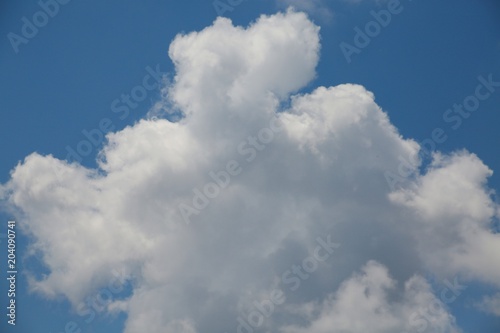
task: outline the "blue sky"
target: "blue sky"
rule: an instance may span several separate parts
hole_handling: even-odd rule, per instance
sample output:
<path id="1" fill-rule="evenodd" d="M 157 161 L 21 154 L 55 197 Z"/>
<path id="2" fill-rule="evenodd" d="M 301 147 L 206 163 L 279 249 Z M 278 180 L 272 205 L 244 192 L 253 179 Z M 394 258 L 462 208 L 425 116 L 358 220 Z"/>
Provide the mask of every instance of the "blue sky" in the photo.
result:
<path id="1" fill-rule="evenodd" d="M 11 32 L 20 35 L 24 17 L 31 19 L 41 8 L 37 1 L 2 3 L 0 13 L 0 31 L 3 39 L 0 45 L 0 94 L 2 102 L 0 124 L 0 184 L 9 182 L 11 170 L 33 152 L 65 160 L 68 146 L 74 149 L 85 136 L 81 132 L 94 130 L 105 117 L 110 120 L 115 131 L 119 131 L 143 118 L 156 103 L 162 100 L 159 89 L 147 90 L 147 96 L 135 106 L 129 108 L 130 114 L 122 119 L 112 108 L 112 102 L 142 83 L 151 68 L 157 68 L 172 81 L 176 71 L 168 55 L 169 45 L 177 34 L 201 30 L 213 23 L 218 15 L 211 1 L 73 1 L 59 7 L 59 12 L 25 44 L 21 44 L 16 53 L 7 36 Z M 494 0 L 464 1 L 401 0 L 401 13 L 392 16 L 391 22 L 348 62 L 339 45 L 344 42 L 354 45 L 355 27 L 363 29 L 373 18 L 369 11 L 387 9 L 387 3 L 365 0 L 354 3 L 333 0 L 313 2 L 315 8 L 297 6 L 309 10 L 311 20 L 320 26 L 321 50 L 315 78 L 301 89 L 301 93 L 309 93 L 319 86 L 334 86 L 345 83 L 359 84 L 374 93 L 376 102 L 389 116 L 392 123 L 405 138 L 413 138 L 418 142 L 430 138 L 435 128 L 441 128 L 449 138 L 435 147 L 445 154 L 464 148 L 477 155 L 494 173 L 488 180 L 488 186 L 495 190 L 500 189 L 498 144 L 500 140 L 500 88 L 479 104 L 479 108 L 456 129 L 442 117 L 446 111 L 475 93 L 480 77 L 500 80 L 500 5 Z M 31 239 L 18 234 L 18 256 L 25 259 L 19 263 L 18 325 L 14 328 L 6 325 L 4 315 L 0 326 L 3 332 L 63 332 L 66 324 L 73 320 L 83 332 L 122 332 L 127 315 L 108 316 L 100 315 L 89 324 L 72 311 L 67 298 L 50 300 L 37 293 L 29 293 L 25 271 L 40 276 L 48 270 L 37 258 L 28 257 L 27 249 Z M 472 280 L 459 300 L 450 306 L 464 332 L 497 332 L 500 327 L 500 318 L 483 313 L 473 306 L 485 295 L 495 293 L 495 286 Z M 223 14 L 237 25 L 247 26 L 262 14 L 270 15 L 286 8 L 286 1 L 246 0 Z M 100 144 L 82 161 L 83 166 L 94 167 Z M 0 215 L 3 222 L 15 217 L 4 210 Z M 5 287 L 2 283 L 1 298 L 2 309 L 6 303 Z M 2 253 L 6 253 L 5 240 L 0 238 Z M 125 290 L 119 297 L 125 298 L 132 290 Z M 0 268 L 6 270 L 3 259 Z M 439 282 L 433 288 L 440 290 Z"/>

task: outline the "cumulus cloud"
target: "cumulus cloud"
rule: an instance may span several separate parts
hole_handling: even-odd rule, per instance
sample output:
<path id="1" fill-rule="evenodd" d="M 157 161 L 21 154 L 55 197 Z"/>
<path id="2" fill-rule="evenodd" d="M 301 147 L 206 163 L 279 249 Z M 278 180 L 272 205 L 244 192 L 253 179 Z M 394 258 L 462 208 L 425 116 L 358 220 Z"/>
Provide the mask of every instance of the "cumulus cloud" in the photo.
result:
<path id="1" fill-rule="evenodd" d="M 498 206 L 492 199 L 493 191 L 486 187 L 486 180 L 493 173 L 476 155 L 461 151 L 447 156 L 437 153 L 433 157 L 433 161 L 429 167 L 426 174 L 419 177 L 414 187 L 402 189 L 391 193 L 389 197 L 392 201 L 408 208 L 410 212 L 406 219 L 422 228 L 419 235 L 417 248 L 429 269 L 436 273 L 445 274 L 455 274 L 459 273 L 470 278 L 500 286 L 500 270 L 490 263 L 500 260 L 498 249 L 500 242 L 500 234 L 493 232 L 493 224 L 498 214 Z"/>
<path id="2" fill-rule="evenodd" d="M 488 264 L 500 255 L 500 240 L 491 227 L 499 211 L 486 184 L 491 172 L 476 155 L 463 151 L 448 155 L 434 154 L 430 165 L 421 166 L 419 143 L 400 135 L 371 93 L 360 85 L 346 84 L 333 87 L 319 87 L 310 93 L 298 93 L 314 78 L 320 50 L 319 29 L 305 14 L 289 11 L 262 17 L 247 28 L 234 26 L 230 20 L 221 17 L 202 31 L 178 35 L 170 45 L 169 55 L 175 65 L 175 77 L 166 90 L 165 108 L 174 108 L 184 115 L 176 122 L 160 119 L 147 119 L 107 136 L 107 143 L 98 156 L 98 169 L 90 169 L 49 156 L 30 155 L 12 171 L 10 180 L 0 188 L 1 196 L 32 240 L 31 249 L 47 267 L 47 274 L 31 276 L 31 288 L 50 298 L 65 297 L 76 307 L 89 294 L 111 281 L 115 269 L 129 276 L 134 289 L 129 297 L 108 305 L 109 311 L 127 311 L 126 332 L 237 332 L 256 302 L 260 305 L 279 289 L 286 301 L 276 303 L 272 314 L 251 329 L 290 332 L 324 332 L 334 325 L 337 332 L 390 332 L 415 327 L 431 332 L 457 332 L 454 320 L 419 272 L 444 278 L 457 276 L 499 285 L 499 272 Z M 343 245 L 306 275 L 306 259 L 317 254 L 318 238 L 326 237 Z M 386 174 L 401 175 L 401 160 L 411 161 L 409 171 L 391 187 Z M 437 307 L 432 320 L 418 317 L 419 308 Z"/>
<path id="3" fill-rule="evenodd" d="M 448 314 L 444 303 L 435 297 L 429 284 L 421 277 L 415 276 L 406 281 L 401 299 L 390 302 L 390 295 L 397 287 L 396 281 L 390 277 L 386 268 L 378 263 L 370 261 L 362 268 L 362 272 L 355 275 L 341 284 L 337 292 L 328 296 L 322 303 L 313 305 L 313 312 L 317 313 L 306 327 L 287 326 L 283 331 L 287 333 L 331 333 L 356 332 L 395 333 L 415 331 L 422 332 L 439 332 L 446 333 L 459 332 L 453 317 Z M 312 311 L 306 305 L 302 315 L 307 315 Z"/>

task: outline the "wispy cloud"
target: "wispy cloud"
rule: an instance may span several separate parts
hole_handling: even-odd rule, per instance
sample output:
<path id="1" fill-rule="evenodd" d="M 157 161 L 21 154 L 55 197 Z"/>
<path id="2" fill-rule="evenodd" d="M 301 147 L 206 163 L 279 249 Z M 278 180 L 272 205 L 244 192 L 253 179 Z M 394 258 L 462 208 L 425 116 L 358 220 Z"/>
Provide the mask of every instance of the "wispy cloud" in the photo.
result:
<path id="1" fill-rule="evenodd" d="M 480 303 L 476 304 L 476 307 L 482 311 L 495 315 L 500 317 L 500 293 L 490 296 L 488 296 L 484 297 Z"/>
<path id="2" fill-rule="evenodd" d="M 315 17 L 325 22 L 329 22 L 333 19 L 334 15 L 333 11 L 329 7 L 325 0 L 277 0 L 278 5 L 283 8 L 290 7 L 290 6 L 298 10 L 306 12 Z"/>

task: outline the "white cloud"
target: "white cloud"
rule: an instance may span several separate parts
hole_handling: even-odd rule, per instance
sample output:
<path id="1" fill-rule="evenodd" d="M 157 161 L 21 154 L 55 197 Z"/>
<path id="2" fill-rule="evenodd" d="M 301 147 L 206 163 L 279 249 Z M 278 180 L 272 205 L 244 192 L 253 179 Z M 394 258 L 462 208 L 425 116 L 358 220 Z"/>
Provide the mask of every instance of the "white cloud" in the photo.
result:
<path id="1" fill-rule="evenodd" d="M 374 100 L 374 95 L 361 86 L 349 84 L 318 88 L 308 94 L 295 94 L 314 78 L 320 50 L 319 29 L 303 13 L 289 12 L 263 17 L 247 28 L 233 26 L 229 19 L 220 18 L 204 30 L 176 37 L 168 51 L 177 71 L 164 106 L 182 110 L 185 117 L 175 124 L 166 120 L 144 120 L 108 136 L 108 142 L 100 155 L 98 171 L 34 153 L 16 167 L 0 193 L 18 216 L 19 225 L 34 238 L 33 250 L 38 252 L 50 273 L 41 277 L 32 277 L 31 287 L 49 297 L 65 296 L 75 305 L 94 290 L 109 282 L 117 269 L 134 277 L 132 297 L 110 305 L 110 311 L 128 311 L 125 332 L 235 332 L 238 318 L 248 305 L 274 288 L 284 289 L 287 301 L 264 325 L 272 331 L 283 329 L 301 331 L 301 325 L 320 333 L 331 320 L 342 320 L 344 332 L 357 332 L 360 327 L 374 327 L 383 332 L 406 326 L 408 313 L 435 300 L 426 281 L 414 274 L 422 270 L 445 278 L 460 273 L 469 278 L 492 283 L 500 282 L 497 270 L 487 264 L 500 254 L 500 239 L 489 228 L 498 210 L 485 183 L 491 172 L 475 155 L 463 151 L 449 156 L 437 154 L 427 173 L 417 171 L 392 193 L 384 174 L 398 171 L 401 157 L 418 161 L 419 146 L 415 141 L 403 138 Z M 343 246 L 295 292 L 280 278 L 283 272 L 313 251 L 317 237 L 329 234 Z M 202 190 L 211 179 L 210 172 L 221 172 L 234 159 L 242 171 L 231 178 L 230 183 L 186 224 L 179 210 L 179 204 L 192 205 L 194 189 Z M 445 311 L 432 326 L 440 332 L 454 332 L 452 319 Z M 352 302 L 358 298 L 360 313 L 352 312 Z M 296 323 L 295 312 L 302 311 L 303 323 Z M 349 318 L 359 319 L 359 326 L 348 326 Z M 283 110 L 279 106 L 290 99 L 290 108 Z M 406 284 L 404 289 L 396 288 L 396 281 Z M 270 123 L 281 128 L 270 133 Z M 363 274 L 350 276 L 362 266 Z"/>
<path id="2" fill-rule="evenodd" d="M 292 7 L 298 10 L 306 12 L 310 15 L 315 18 L 319 18 L 323 22 L 330 22 L 334 17 L 334 12 L 331 8 L 332 3 L 343 3 L 353 5 L 357 5 L 363 2 L 370 2 L 375 3 L 379 5 L 388 1 L 386 0 L 276 0 L 278 7 L 285 8 Z"/>
<path id="3" fill-rule="evenodd" d="M 478 157 L 462 150 L 447 157 L 436 153 L 430 167 L 426 174 L 419 177 L 415 187 L 403 189 L 390 194 L 392 201 L 401 204 L 409 208 L 410 213 L 407 217 L 407 222 L 417 226 L 420 230 L 415 233 L 418 237 L 418 249 L 429 269 L 436 273 L 445 274 L 455 274 L 459 273 L 465 276 L 500 286 L 500 270 L 490 263 L 500 260 L 500 234 L 492 233 L 492 223 L 497 215 L 498 207 L 491 197 L 493 192 L 486 187 L 487 178 L 492 175 L 492 171 L 482 163 Z"/>
<path id="4" fill-rule="evenodd" d="M 485 296 L 483 299 L 477 306 L 480 310 L 484 311 L 484 312 L 493 314 L 496 316 L 500 316 L 500 293 L 497 293 L 497 294 L 489 296 Z"/>
<path id="5" fill-rule="evenodd" d="M 277 0 L 278 6 L 286 8 L 288 7 L 292 7 L 298 10 L 306 12 L 311 15 L 319 18 L 323 21 L 328 22 L 332 20 L 334 15 L 332 11 L 329 7 L 326 0 Z M 357 2 L 357 0 L 347 0 L 353 2 Z"/>
<path id="6" fill-rule="evenodd" d="M 430 286 L 422 277 L 416 276 L 412 277 L 405 283 L 401 299 L 390 301 L 390 295 L 397 289 L 396 281 L 390 277 L 386 268 L 378 263 L 370 261 L 363 268 L 361 274 L 357 274 L 342 283 L 336 293 L 330 295 L 320 304 L 313 305 L 313 311 L 319 314 L 305 327 L 290 326 L 282 330 L 286 333 L 342 333 L 349 332 L 398 333 L 402 332 L 445 333 L 460 332 L 455 324 L 455 319 L 447 313 L 445 304 L 435 297 Z M 310 315 L 311 309 L 306 308 L 305 315 Z"/>

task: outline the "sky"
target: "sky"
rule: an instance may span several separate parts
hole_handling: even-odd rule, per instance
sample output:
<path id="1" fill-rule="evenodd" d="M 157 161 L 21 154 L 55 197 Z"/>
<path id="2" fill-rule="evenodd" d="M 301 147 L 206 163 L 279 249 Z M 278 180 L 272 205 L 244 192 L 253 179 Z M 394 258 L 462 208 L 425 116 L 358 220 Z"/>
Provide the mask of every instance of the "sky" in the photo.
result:
<path id="1" fill-rule="evenodd" d="M 496 192 L 500 189 L 498 144 L 500 140 L 500 5 L 496 0 L 465 1 L 395 0 L 331 0 L 111 1 L 44 0 L 0 3 L 0 212 L 0 271 L 7 277 L 7 221 L 16 220 L 16 326 L 7 323 L 8 284 L 0 283 L 1 332 L 153 332 L 240 332 L 327 333 L 497 332 L 500 328 L 500 206 Z"/>

